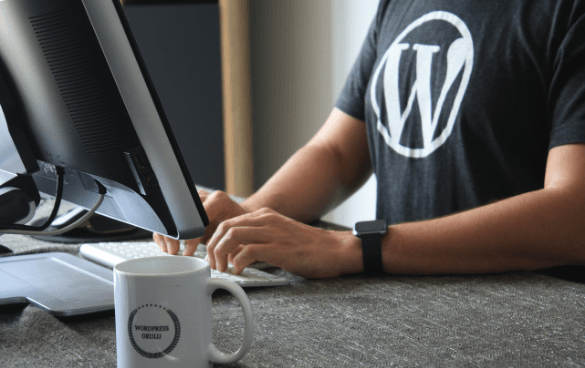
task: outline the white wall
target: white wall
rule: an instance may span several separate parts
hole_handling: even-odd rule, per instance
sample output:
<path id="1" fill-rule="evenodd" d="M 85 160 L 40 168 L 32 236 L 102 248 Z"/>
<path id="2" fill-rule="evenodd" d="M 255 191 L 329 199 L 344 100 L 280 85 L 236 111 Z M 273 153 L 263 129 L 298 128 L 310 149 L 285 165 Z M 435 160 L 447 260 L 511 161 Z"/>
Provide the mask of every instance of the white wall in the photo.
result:
<path id="1" fill-rule="evenodd" d="M 331 13 L 331 0 L 250 0 L 251 69 L 252 75 L 255 185 L 257 189 L 297 150 L 309 140 L 325 120 L 331 108 L 332 90 L 331 60 L 332 56 L 331 30 L 331 20 L 327 15 Z"/>
<path id="2" fill-rule="evenodd" d="M 301 147 L 315 134 L 330 112 L 358 53 L 377 8 L 378 0 L 250 0 L 251 71 L 252 75 L 255 187 L 259 188 L 292 154 Z M 375 215 L 375 181 L 372 177 L 364 187 L 325 219 L 351 227 L 355 221 L 373 219 Z"/>
<path id="3" fill-rule="evenodd" d="M 342 88 L 353 64 L 358 55 L 367 32 L 377 10 L 378 0 L 332 0 L 332 33 L 333 51 L 332 68 L 333 74 L 332 87 L 334 99 L 334 103 Z M 370 220 L 375 219 L 376 189 L 376 181 L 373 175 L 366 184 L 357 192 L 345 202 L 325 217 L 325 220 L 351 227 L 358 221 Z"/>

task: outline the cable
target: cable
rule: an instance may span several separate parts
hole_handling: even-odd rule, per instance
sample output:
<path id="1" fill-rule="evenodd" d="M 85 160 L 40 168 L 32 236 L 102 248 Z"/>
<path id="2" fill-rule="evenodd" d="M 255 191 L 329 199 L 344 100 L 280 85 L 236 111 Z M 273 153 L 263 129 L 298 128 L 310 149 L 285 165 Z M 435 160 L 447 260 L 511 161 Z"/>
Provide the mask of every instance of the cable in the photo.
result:
<path id="1" fill-rule="evenodd" d="M 63 228 L 57 230 L 43 231 L 16 230 L 0 230 L 0 234 L 8 234 L 31 235 L 40 235 L 47 236 L 58 235 L 72 230 L 80 225 L 86 221 L 92 216 L 102 203 L 106 194 L 100 192 L 100 197 L 94 206 L 82 217 L 78 220 L 71 224 Z"/>
<path id="2" fill-rule="evenodd" d="M 54 206 L 52 211 L 50 215 L 43 225 L 39 226 L 34 226 L 15 224 L 0 224 L 0 232 L 7 230 L 30 231 L 42 231 L 49 227 L 52 223 L 56 217 L 59 209 L 62 198 L 63 193 L 64 181 L 64 169 L 60 167 L 56 167 L 57 176 L 58 176 L 55 198 Z"/>
<path id="3" fill-rule="evenodd" d="M 64 183 L 64 169 L 60 167 L 56 167 L 57 172 L 58 176 L 58 181 L 56 195 L 53 209 L 49 217 L 44 224 L 38 227 L 38 229 L 29 229 L 35 231 L 42 231 L 49 227 L 57 216 L 60 205 L 62 199 Z"/>

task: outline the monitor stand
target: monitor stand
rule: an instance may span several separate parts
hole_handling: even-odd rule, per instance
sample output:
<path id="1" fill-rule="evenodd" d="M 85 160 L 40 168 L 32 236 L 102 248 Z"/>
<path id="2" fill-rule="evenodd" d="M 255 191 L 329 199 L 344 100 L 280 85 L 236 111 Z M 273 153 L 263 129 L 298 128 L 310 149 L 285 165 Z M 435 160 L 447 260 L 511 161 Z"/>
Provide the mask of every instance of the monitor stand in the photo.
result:
<path id="1" fill-rule="evenodd" d="M 90 219 L 76 228 L 63 234 L 54 236 L 33 236 L 34 238 L 48 242 L 72 244 L 81 243 L 112 242 L 145 239 L 151 239 L 153 234 L 149 231 L 143 230 L 98 214 L 94 214 Z M 85 208 L 77 207 L 56 218 L 48 230 L 53 230 L 65 227 L 80 218 L 88 212 Z M 46 221 L 46 218 L 42 218 L 35 221 L 33 224 L 38 226 Z"/>

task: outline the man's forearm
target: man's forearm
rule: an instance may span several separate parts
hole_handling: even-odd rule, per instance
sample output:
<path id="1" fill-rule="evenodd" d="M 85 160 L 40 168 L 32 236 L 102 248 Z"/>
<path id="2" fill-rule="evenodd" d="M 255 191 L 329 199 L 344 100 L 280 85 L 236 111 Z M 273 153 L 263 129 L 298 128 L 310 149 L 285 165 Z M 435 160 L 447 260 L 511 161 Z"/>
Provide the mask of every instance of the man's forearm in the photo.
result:
<path id="1" fill-rule="evenodd" d="M 242 204 L 244 208 L 251 211 L 266 207 L 271 208 L 280 213 L 301 222 L 308 222 L 316 220 L 324 214 L 333 206 L 343 200 L 347 191 L 338 181 L 339 164 L 333 154 L 325 148 L 317 145 L 307 145 L 295 153 L 261 189 Z"/>
<path id="2" fill-rule="evenodd" d="M 575 198 L 566 191 L 544 189 L 517 196 L 478 208 L 442 218 L 419 222 L 402 224 L 391 227 L 383 245 L 383 258 L 385 270 L 390 273 L 407 274 L 479 273 L 536 269 L 573 263 L 584 263 L 583 240 L 585 236 L 585 228 L 582 224 L 585 214 L 585 202 Z"/>
<path id="3" fill-rule="evenodd" d="M 585 144 L 558 146 L 550 150 L 547 165 L 543 189 L 522 194 L 487 205 L 441 218 L 391 226 L 382 241 L 382 258 L 385 271 L 390 273 L 411 274 L 482 273 L 537 269 L 559 265 L 576 264 L 585 265 L 585 184 L 582 179 L 585 175 Z M 342 252 L 344 273 L 362 272 L 361 260 L 361 244 L 349 235 Z"/>
<path id="4" fill-rule="evenodd" d="M 303 222 L 311 222 L 318 219 L 350 195 L 366 181 L 371 174 L 371 165 L 369 157 L 365 123 L 350 116 L 334 108 L 325 123 L 308 144 L 294 154 L 262 188 L 243 203 L 245 209 L 252 211 L 267 207 L 295 220 Z"/>

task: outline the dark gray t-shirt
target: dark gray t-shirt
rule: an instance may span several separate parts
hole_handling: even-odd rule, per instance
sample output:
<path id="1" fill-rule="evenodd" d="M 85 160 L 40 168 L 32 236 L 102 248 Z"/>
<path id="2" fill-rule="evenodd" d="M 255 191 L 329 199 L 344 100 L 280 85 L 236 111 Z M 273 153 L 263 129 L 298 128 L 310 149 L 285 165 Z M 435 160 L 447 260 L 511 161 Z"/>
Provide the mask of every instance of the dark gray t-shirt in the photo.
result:
<path id="1" fill-rule="evenodd" d="M 543 187 L 546 162 L 549 149 L 560 145 L 585 142 L 585 0 L 382 0 L 360 54 L 335 106 L 354 117 L 366 122 L 371 159 L 378 183 L 377 217 L 395 223 L 432 218 L 471 208 Z"/>

